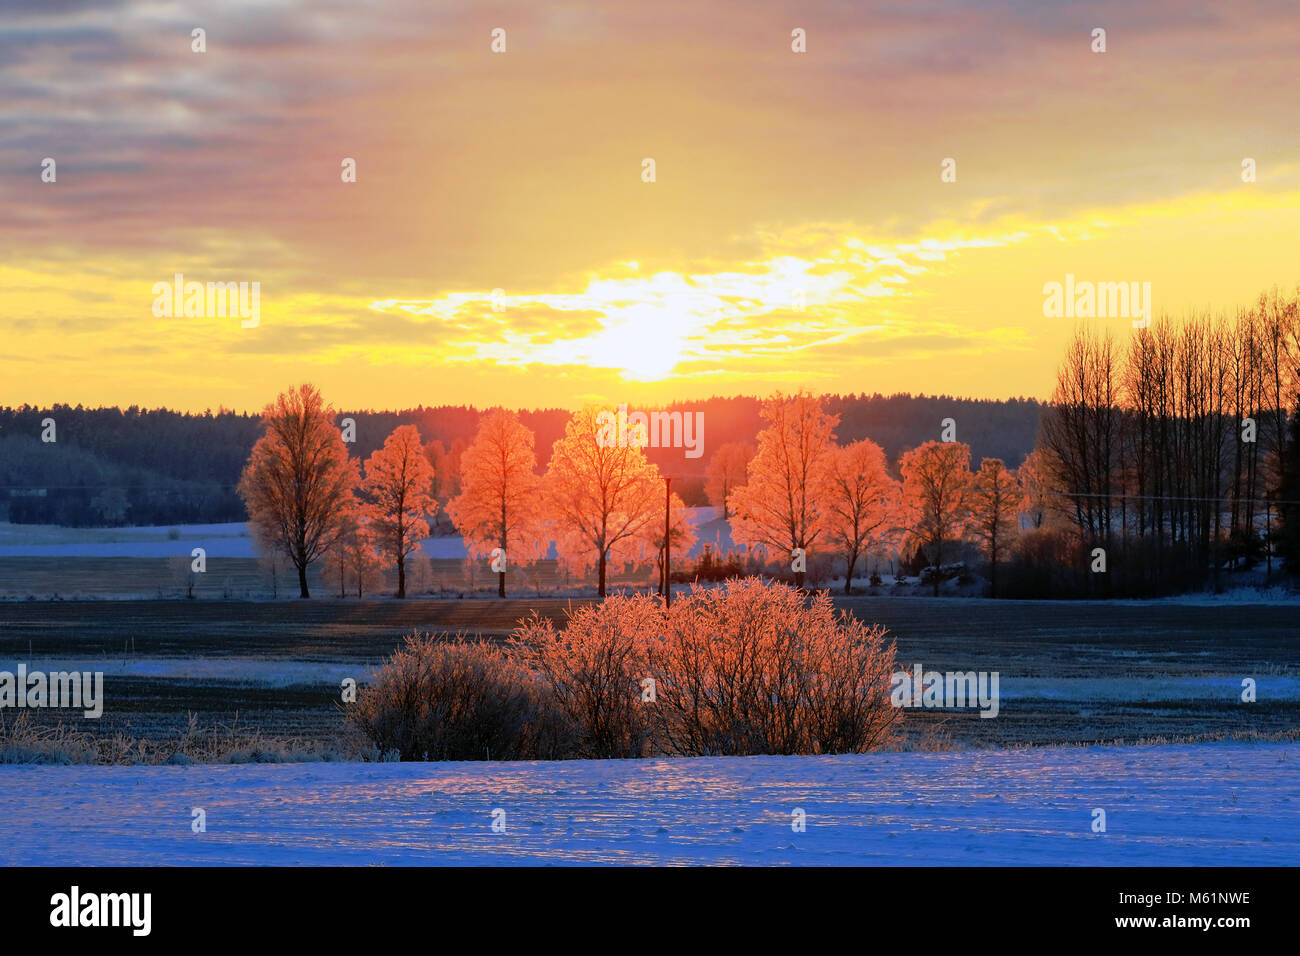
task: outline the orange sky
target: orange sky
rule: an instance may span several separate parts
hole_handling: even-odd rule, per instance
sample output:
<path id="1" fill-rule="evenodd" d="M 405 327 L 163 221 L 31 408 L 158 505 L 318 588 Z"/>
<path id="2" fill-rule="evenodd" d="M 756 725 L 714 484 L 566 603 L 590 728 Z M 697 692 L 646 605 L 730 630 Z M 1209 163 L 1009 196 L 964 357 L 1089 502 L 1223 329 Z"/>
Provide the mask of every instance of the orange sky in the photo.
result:
<path id="1" fill-rule="evenodd" d="M 1150 282 L 1156 312 L 1245 306 L 1264 288 L 1300 282 L 1300 83 L 1294 65 L 1300 18 L 1289 3 L 921 3 L 891 5 L 676 2 L 594 4 L 260 3 L 57 5 L 21 0 L 0 36 L 0 297 L 0 404 L 74 403 L 258 409 L 284 386 L 310 379 L 339 407 L 400 407 L 449 403 L 575 406 L 588 399 L 645 403 L 784 388 L 1047 397 L 1072 320 L 1042 314 L 1047 281 Z M 179 273 L 191 280 L 260 283 L 260 319 L 253 329 L 228 316 L 155 317 L 153 287 Z M 1107 53 L 1090 51 L 1092 28 L 1107 29 Z M 357 160 L 357 183 L 340 181 L 342 158 Z M 492 28 L 506 29 L 506 53 L 490 51 Z M 793 28 L 807 30 L 807 53 L 791 52 Z M 191 52 L 192 28 L 206 29 L 207 52 Z M 43 158 L 57 160 L 57 181 L 41 182 Z M 943 158 L 956 159 L 956 182 L 940 181 Z M 1243 158 L 1256 160 L 1257 182 L 1242 182 Z M 641 181 L 644 158 L 655 159 L 656 182 Z"/>

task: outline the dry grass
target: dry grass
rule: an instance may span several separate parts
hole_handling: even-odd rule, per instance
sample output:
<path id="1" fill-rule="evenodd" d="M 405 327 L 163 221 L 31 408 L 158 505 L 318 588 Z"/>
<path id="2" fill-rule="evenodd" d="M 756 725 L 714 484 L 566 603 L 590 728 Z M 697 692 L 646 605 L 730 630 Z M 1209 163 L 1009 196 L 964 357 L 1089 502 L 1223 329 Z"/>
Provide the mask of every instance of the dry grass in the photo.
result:
<path id="1" fill-rule="evenodd" d="M 27 713 L 13 716 L 0 715 L 0 764 L 188 765 L 193 764 L 305 762 L 358 759 L 360 755 L 348 741 L 340 746 L 296 738 L 269 737 L 259 731 L 241 728 L 237 717 L 229 724 L 216 724 L 200 729 L 196 716 L 190 713 L 186 731 L 169 738 L 139 738 L 120 732 L 110 735 L 97 735 L 60 724 L 44 727 L 36 725 Z"/>

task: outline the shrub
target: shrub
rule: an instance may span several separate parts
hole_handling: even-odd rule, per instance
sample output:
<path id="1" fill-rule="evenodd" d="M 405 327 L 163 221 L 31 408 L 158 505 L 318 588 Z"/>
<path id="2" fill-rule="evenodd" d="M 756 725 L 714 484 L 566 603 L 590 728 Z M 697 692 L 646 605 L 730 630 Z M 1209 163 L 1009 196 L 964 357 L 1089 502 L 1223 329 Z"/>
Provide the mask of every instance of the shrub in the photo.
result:
<path id="1" fill-rule="evenodd" d="M 705 544 L 697 561 L 692 569 L 673 572 L 672 576 L 674 581 L 680 583 L 691 583 L 695 581 L 714 582 L 744 576 L 747 572 L 741 555 L 735 553 L 729 554 L 723 559 L 719 559 L 714 553 L 711 545 Z"/>
<path id="2" fill-rule="evenodd" d="M 921 575 L 924 568 L 930 564 L 923 548 L 917 546 L 910 559 L 905 557 L 900 561 L 900 577 L 910 576 L 917 577 Z"/>
<path id="3" fill-rule="evenodd" d="M 1007 598 L 1060 598 L 1073 596 L 1078 592 L 1075 585 L 1064 570 L 1081 557 L 1073 548 L 1067 535 L 1055 528 L 1044 526 L 1025 530 L 1015 541 L 1007 565 L 999 574 L 999 592 Z"/>
<path id="4" fill-rule="evenodd" d="M 657 682 L 656 735 L 662 752 L 681 755 L 798 754 L 861 752 L 889 743 L 897 713 L 888 700 L 895 659 L 894 644 L 885 644 L 883 627 L 866 627 L 845 613 L 837 616 L 825 591 L 810 598 L 793 587 L 749 579 L 731 582 L 722 590 L 696 590 L 673 604 L 663 639 L 650 645 L 650 669 Z"/>
<path id="5" fill-rule="evenodd" d="M 487 643 L 450 643 L 431 634 L 412 634 L 346 710 L 350 725 L 368 740 L 379 757 L 395 752 L 401 760 L 555 759 L 570 754 L 572 733 L 569 723 L 537 676 L 513 661 L 502 648 Z"/>
<path id="6" fill-rule="evenodd" d="M 515 645 L 525 650 L 578 730 L 578 752 L 585 756 L 796 754 L 860 752 L 890 743 L 897 712 L 888 702 L 895 655 L 881 627 L 866 627 L 847 615 L 836 616 L 828 594 L 812 596 L 785 585 L 743 578 L 712 589 L 698 588 L 676 599 L 668 614 L 657 596 L 617 596 L 570 613 L 563 632 L 535 616 L 515 632 Z M 654 678 L 655 702 L 641 701 L 641 680 Z"/>
<path id="7" fill-rule="evenodd" d="M 636 757 L 645 755 L 650 736 L 648 705 L 641 702 L 641 681 L 648 675 L 647 655 L 650 644 L 659 638 L 664 626 L 663 606 L 655 597 L 613 595 L 600 604 L 582 606 L 569 614 L 566 629 L 557 633 L 550 620 L 535 616 L 523 622 L 514 634 L 513 645 L 543 677 L 561 708 L 577 728 L 577 750 L 580 756 L 592 758 Z"/>

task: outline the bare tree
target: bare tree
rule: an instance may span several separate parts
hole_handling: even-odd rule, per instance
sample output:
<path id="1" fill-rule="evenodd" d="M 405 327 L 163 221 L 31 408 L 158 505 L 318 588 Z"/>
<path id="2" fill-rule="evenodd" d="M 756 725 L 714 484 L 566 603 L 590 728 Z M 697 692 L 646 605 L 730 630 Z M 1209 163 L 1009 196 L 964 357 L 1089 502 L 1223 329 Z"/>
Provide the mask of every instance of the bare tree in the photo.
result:
<path id="1" fill-rule="evenodd" d="M 971 484 L 968 532 L 984 544 L 990 561 L 990 576 L 991 596 L 997 597 L 999 558 L 1018 531 L 1017 513 L 1025 494 L 1014 473 L 1007 470 L 1003 461 L 996 458 L 984 458 Z"/>
<path id="2" fill-rule="evenodd" d="M 349 459 L 339 430 L 334 426 L 335 411 L 324 403 L 318 390 L 308 383 L 281 394 L 263 412 L 264 435 L 256 442 L 238 487 L 259 537 L 281 549 L 298 571 L 301 598 L 308 598 L 307 570 L 310 564 L 327 552 L 342 531 L 342 523 L 358 479 L 356 462 Z"/>
<path id="3" fill-rule="evenodd" d="M 913 540 L 928 551 L 937 572 L 942 565 L 943 547 L 946 540 L 962 536 L 968 511 L 970 482 L 970 447 L 964 443 L 931 441 L 905 453 L 900 462 L 902 477 L 903 523 Z M 939 593 L 940 575 L 936 572 L 933 583 L 935 596 Z"/>

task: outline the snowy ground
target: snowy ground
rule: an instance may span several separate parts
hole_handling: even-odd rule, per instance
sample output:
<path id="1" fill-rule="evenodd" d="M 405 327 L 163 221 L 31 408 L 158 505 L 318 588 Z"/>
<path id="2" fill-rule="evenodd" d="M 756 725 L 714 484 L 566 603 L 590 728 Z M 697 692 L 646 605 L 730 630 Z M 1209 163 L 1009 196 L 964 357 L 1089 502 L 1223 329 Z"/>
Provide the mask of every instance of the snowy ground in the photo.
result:
<path id="1" fill-rule="evenodd" d="M 0 524 L 0 557 L 115 558 L 165 558 L 189 554 L 193 548 L 202 547 L 209 559 L 256 558 L 258 554 L 246 522 L 221 524 L 108 528 L 68 528 L 45 525 Z M 431 558 L 441 557 L 464 558 L 466 554 L 461 538 L 432 539 L 425 542 L 425 549 Z"/>
<path id="2" fill-rule="evenodd" d="M 1292 865 L 1300 854 L 1300 745 L 1202 744 L 1191 746 L 897 754 L 836 757 L 776 757 L 535 763 L 360 764 L 158 767 L 0 767 L 0 863 L 66 865 L 321 864 L 811 864 Z M 206 833 L 191 833 L 192 808 L 206 811 Z M 1094 808 L 1106 810 L 1106 833 L 1093 833 Z M 492 832 L 493 810 L 505 810 L 505 833 Z M 795 809 L 806 812 L 806 832 L 791 829 Z"/>
<path id="3" fill-rule="evenodd" d="M 168 558 L 177 555 L 188 555 L 194 547 L 203 547 L 209 558 L 256 558 L 258 554 L 247 524 L 241 523 L 164 526 L 139 526 L 116 528 L 71 528 L 49 525 L 27 525 L 0 522 L 0 557 Z M 697 555 L 707 543 L 718 553 L 730 551 L 732 546 L 726 522 L 715 519 L 716 508 L 698 507 L 686 509 L 687 518 L 696 526 L 698 539 L 691 553 Z M 464 559 L 468 554 L 460 536 L 429 538 L 422 543 L 422 552 L 432 559 Z"/>
<path id="4" fill-rule="evenodd" d="M 242 685 L 255 684 L 270 687 L 322 687 L 337 688 L 345 677 L 365 682 L 382 662 L 328 661 L 236 656 L 206 657 L 202 658 L 133 656 L 126 658 L 69 658 L 43 659 L 36 657 L 8 660 L 0 658 L 0 672 L 17 673 L 18 665 L 25 664 L 28 672 L 41 671 L 46 673 L 59 671 L 100 672 L 107 678 L 119 677 L 150 678 L 161 681 L 177 681 L 182 683 L 207 682 Z"/>

